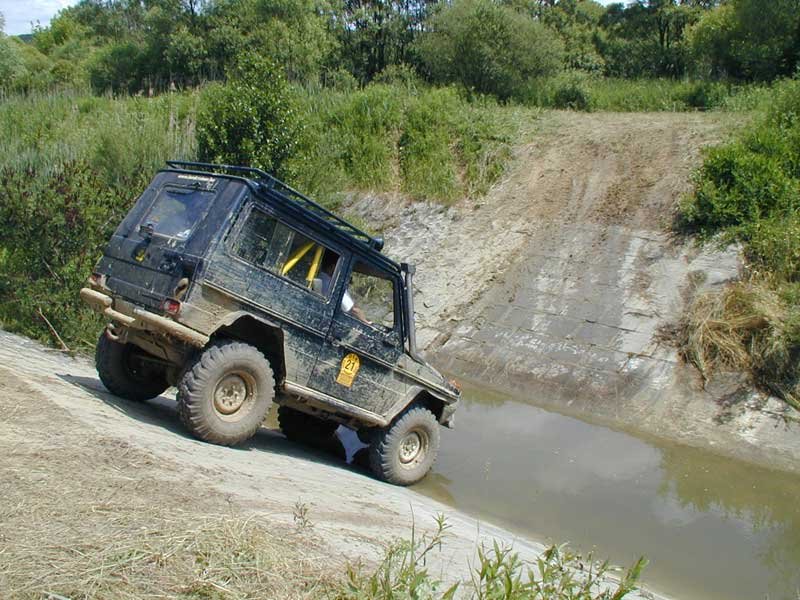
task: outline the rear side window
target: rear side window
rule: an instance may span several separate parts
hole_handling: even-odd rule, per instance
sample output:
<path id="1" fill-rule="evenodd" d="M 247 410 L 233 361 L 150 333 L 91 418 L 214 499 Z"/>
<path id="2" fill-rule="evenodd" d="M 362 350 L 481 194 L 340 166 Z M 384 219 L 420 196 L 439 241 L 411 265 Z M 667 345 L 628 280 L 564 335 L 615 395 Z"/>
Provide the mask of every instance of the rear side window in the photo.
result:
<path id="1" fill-rule="evenodd" d="M 214 193 L 200 190 L 168 186 L 160 190 L 149 212 L 141 223 L 153 226 L 153 233 L 170 238 L 175 238 L 182 241 L 188 239 L 195 226 L 205 215 L 213 199 Z"/>
<path id="2" fill-rule="evenodd" d="M 246 216 L 244 222 L 230 245 L 232 252 L 237 256 L 247 262 L 288 279 L 316 293 L 328 297 L 334 272 L 340 257 L 337 253 L 278 221 L 257 208 L 253 208 Z"/>

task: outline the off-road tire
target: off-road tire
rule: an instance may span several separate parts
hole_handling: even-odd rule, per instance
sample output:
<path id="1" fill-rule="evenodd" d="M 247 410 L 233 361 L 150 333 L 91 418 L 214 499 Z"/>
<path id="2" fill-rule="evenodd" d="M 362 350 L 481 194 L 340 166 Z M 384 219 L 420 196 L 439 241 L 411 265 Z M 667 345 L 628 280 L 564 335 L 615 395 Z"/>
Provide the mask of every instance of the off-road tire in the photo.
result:
<path id="1" fill-rule="evenodd" d="M 281 432 L 291 441 L 308 444 L 319 444 L 330 439 L 338 427 L 338 423 L 322 419 L 287 406 L 279 406 L 277 416 Z"/>
<path id="2" fill-rule="evenodd" d="M 396 485 L 410 485 L 420 480 L 428 473 L 436 458 L 440 440 L 439 427 L 435 414 L 421 406 L 412 406 L 403 413 L 387 428 L 377 431 L 372 438 L 369 450 L 370 466 L 374 474 L 380 479 Z M 419 443 L 419 451 L 414 454 L 413 449 L 415 443 Z"/>
<path id="3" fill-rule="evenodd" d="M 252 437 L 264 421 L 275 395 L 273 371 L 263 354 L 256 348 L 247 344 L 231 341 L 218 342 L 204 350 L 184 371 L 178 384 L 178 407 L 181 420 L 194 436 L 205 441 L 221 445 L 234 445 Z"/>
<path id="4" fill-rule="evenodd" d="M 95 361 L 99 377 L 104 386 L 113 394 L 127 400 L 136 401 L 144 401 L 157 397 L 169 387 L 164 369 L 142 363 L 136 360 L 136 355 L 145 355 L 144 351 L 132 344 L 128 343 L 123 344 L 111 341 L 104 330 L 99 339 L 96 348 Z"/>

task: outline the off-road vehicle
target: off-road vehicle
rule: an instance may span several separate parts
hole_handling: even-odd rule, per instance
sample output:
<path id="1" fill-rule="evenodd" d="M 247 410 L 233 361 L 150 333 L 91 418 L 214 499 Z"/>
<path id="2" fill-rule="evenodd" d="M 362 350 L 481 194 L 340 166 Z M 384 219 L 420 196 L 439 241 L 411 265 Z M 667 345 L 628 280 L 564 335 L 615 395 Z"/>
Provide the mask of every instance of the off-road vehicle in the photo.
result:
<path id="1" fill-rule="evenodd" d="M 370 465 L 377 477 L 396 484 L 410 484 L 422 478 L 431 467 L 439 447 L 439 424 L 451 427 L 460 392 L 417 354 L 415 340 L 412 265 L 395 263 L 382 253 L 383 241 L 364 232 L 262 170 L 191 162 L 168 161 L 118 227 L 80 297 L 110 320 L 97 345 L 96 362 L 100 378 L 109 391 L 128 400 L 148 400 L 176 385 L 180 418 L 193 435 L 209 442 L 231 446 L 250 438 L 262 424 L 273 402 L 277 403 L 279 426 L 288 439 L 309 441 L 331 436 L 340 423 L 354 430 L 369 447 Z"/>

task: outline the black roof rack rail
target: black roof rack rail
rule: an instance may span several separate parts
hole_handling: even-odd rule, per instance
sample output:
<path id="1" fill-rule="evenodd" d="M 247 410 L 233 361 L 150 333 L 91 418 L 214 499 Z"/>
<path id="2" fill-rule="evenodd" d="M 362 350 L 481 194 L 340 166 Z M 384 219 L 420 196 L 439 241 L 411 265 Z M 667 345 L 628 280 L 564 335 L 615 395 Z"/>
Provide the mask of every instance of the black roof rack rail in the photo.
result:
<path id="1" fill-rule="evenodd" d="M 377 251 L 382 250 L 383 242 L 382 238 L 375 238 L 339 217 L 316 202 L 261 169 L 240 166 L 187 161 L 167 160 L 166 164 L 171 167 L 191 170 L 200 169 L 206 172 L 238 174 L 248 176 L 265 189 L 267 193 L 271 192 L 281 200 L 288 201 L 289 205 L 294 204 L 312 213 L 328 225 Z"/>

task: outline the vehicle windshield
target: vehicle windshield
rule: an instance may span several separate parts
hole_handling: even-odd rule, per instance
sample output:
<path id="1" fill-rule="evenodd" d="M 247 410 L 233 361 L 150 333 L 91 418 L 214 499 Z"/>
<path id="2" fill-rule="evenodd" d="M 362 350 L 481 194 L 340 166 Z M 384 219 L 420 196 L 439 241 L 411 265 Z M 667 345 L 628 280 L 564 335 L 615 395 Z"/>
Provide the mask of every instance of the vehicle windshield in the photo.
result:
<path id="1" fill-rule="evenodd" d="M 160 191 L 151 209 L 143 221 L 143 225 L 153 225 L 153 233 L 163 236 L 185 241 L 190 235 L 194 227 L 204 216 L 213 198 L 213 192 L 175 187 L 164 187 Z"/>

